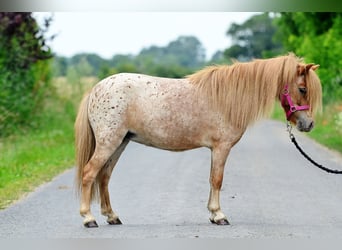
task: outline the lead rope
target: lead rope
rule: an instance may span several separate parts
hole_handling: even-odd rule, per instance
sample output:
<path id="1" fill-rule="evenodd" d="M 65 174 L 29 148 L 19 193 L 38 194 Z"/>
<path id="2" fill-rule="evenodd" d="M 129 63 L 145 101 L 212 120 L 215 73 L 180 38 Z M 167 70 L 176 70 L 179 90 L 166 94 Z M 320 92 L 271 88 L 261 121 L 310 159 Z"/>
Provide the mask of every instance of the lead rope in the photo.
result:
<path id="1" fill-rule="evenodd" d="M 333 170 L 325 167 L 320 164 L 319 164 L 312 159 L 312 158 L 308 156 L 298 144 L 292 132 L 292 126 L 288 120 L 287 125 L 287 130 L 289 134 L 290 139 L 294 144 L 301 154 L 309 161 L 314 165 L 322 170 L 323 170 L 329 173 L 336 174 L 342 174 L 342 171 L 337 170 Z"/>

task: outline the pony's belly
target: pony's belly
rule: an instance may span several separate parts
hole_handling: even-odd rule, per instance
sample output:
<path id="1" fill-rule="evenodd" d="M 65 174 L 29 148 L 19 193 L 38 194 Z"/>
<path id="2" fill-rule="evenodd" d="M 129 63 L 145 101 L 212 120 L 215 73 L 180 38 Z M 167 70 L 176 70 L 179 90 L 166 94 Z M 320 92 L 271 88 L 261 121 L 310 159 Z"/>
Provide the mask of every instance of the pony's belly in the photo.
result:
<path id="1" fill-rule="evenodd" d="M 129 133 L 129 139 L 132 141 L 149 146 L 161 149 L 173 151 L 181 151 L 188 150 L 201 147 L 205 145 L 195 138 L 193 138 L 190 140 L 186 138 L 178 138 L 174 136 L 169 137 L 165 137 L 157 136 L 155 135 L 151 137 L 149 136 L 144 136 L 137 134 L 133 133 Z"/>

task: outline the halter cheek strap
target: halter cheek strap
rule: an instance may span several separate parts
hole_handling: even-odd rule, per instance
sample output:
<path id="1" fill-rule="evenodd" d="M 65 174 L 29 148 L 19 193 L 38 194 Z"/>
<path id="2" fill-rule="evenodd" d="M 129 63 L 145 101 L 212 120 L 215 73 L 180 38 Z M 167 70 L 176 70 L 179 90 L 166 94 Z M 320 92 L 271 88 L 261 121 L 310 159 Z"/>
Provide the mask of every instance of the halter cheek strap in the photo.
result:
<path id="1" fill-rule="evenodd" d="M 281 104 L 286 114 L 287 121 L 288 120 L 289 120 L 292 114 L 296 112 L 296 111 L 309 110 L 310 108 L 310 106 L 309 105 L 305 105 L 299 106 L 294 105 L 290 95 L 289 94 L 288 84 L 286 84 L 283 91 L 281 99 Z M 286 111 L 286 103 L 287 103 L 289 107 L 290 107 L 288 111 Z"/>

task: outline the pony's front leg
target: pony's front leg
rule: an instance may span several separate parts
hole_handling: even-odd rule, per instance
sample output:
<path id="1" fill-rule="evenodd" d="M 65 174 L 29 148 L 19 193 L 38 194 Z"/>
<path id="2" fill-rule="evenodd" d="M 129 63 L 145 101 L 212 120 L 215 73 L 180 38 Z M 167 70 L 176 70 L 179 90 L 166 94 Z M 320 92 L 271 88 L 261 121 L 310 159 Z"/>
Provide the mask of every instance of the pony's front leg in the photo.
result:
<path id="1" fill-rule="evenodd" d="M 208 204 L 208 210 L 211 212 L 210 221 L 215 224 L 220 225 L 229 225 L 228 219 L 225 215 L 221 210 L 220 205 L 220 192 L 222 184 L 225 164 L 231 147 L 220 145 L 212 149 L 211 167 L 210 178 L 210 194 Z"/>

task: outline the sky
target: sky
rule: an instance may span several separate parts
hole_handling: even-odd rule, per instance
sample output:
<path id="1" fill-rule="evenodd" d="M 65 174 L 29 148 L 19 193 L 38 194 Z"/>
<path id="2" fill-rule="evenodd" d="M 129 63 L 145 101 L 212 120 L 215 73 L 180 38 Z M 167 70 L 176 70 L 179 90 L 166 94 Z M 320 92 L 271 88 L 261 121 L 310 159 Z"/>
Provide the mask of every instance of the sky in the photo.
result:
<path id="1" fill-rule="evenodd" d="M 108 59 L 117 54 L 131 54 L 136 55 L 143 49 L 153 45 L 160 46 L 165 46 L 171 41 L 176 40 L 180 35 L 192 36 L 196 36 L 202 44 L 206 50 L 207 59 L 210 59 L 213 54 L 218 50 L 222 50 L 231 46 L 231 39 L 225 34 L 232 23 L 236 23 L 240 24 L 257 13 L 253 12 L 58 12 L 54 13 L 46 12 L 34 13 L 39 23 L 44 19 L 42 18 L 53 15 L 53 21 L 49 29 L 49 34 L 58 34 L 50 44 L 50 46 L 57 55 L 70 57 L 78 53 L 95 53 L 104 58 Z"/>

